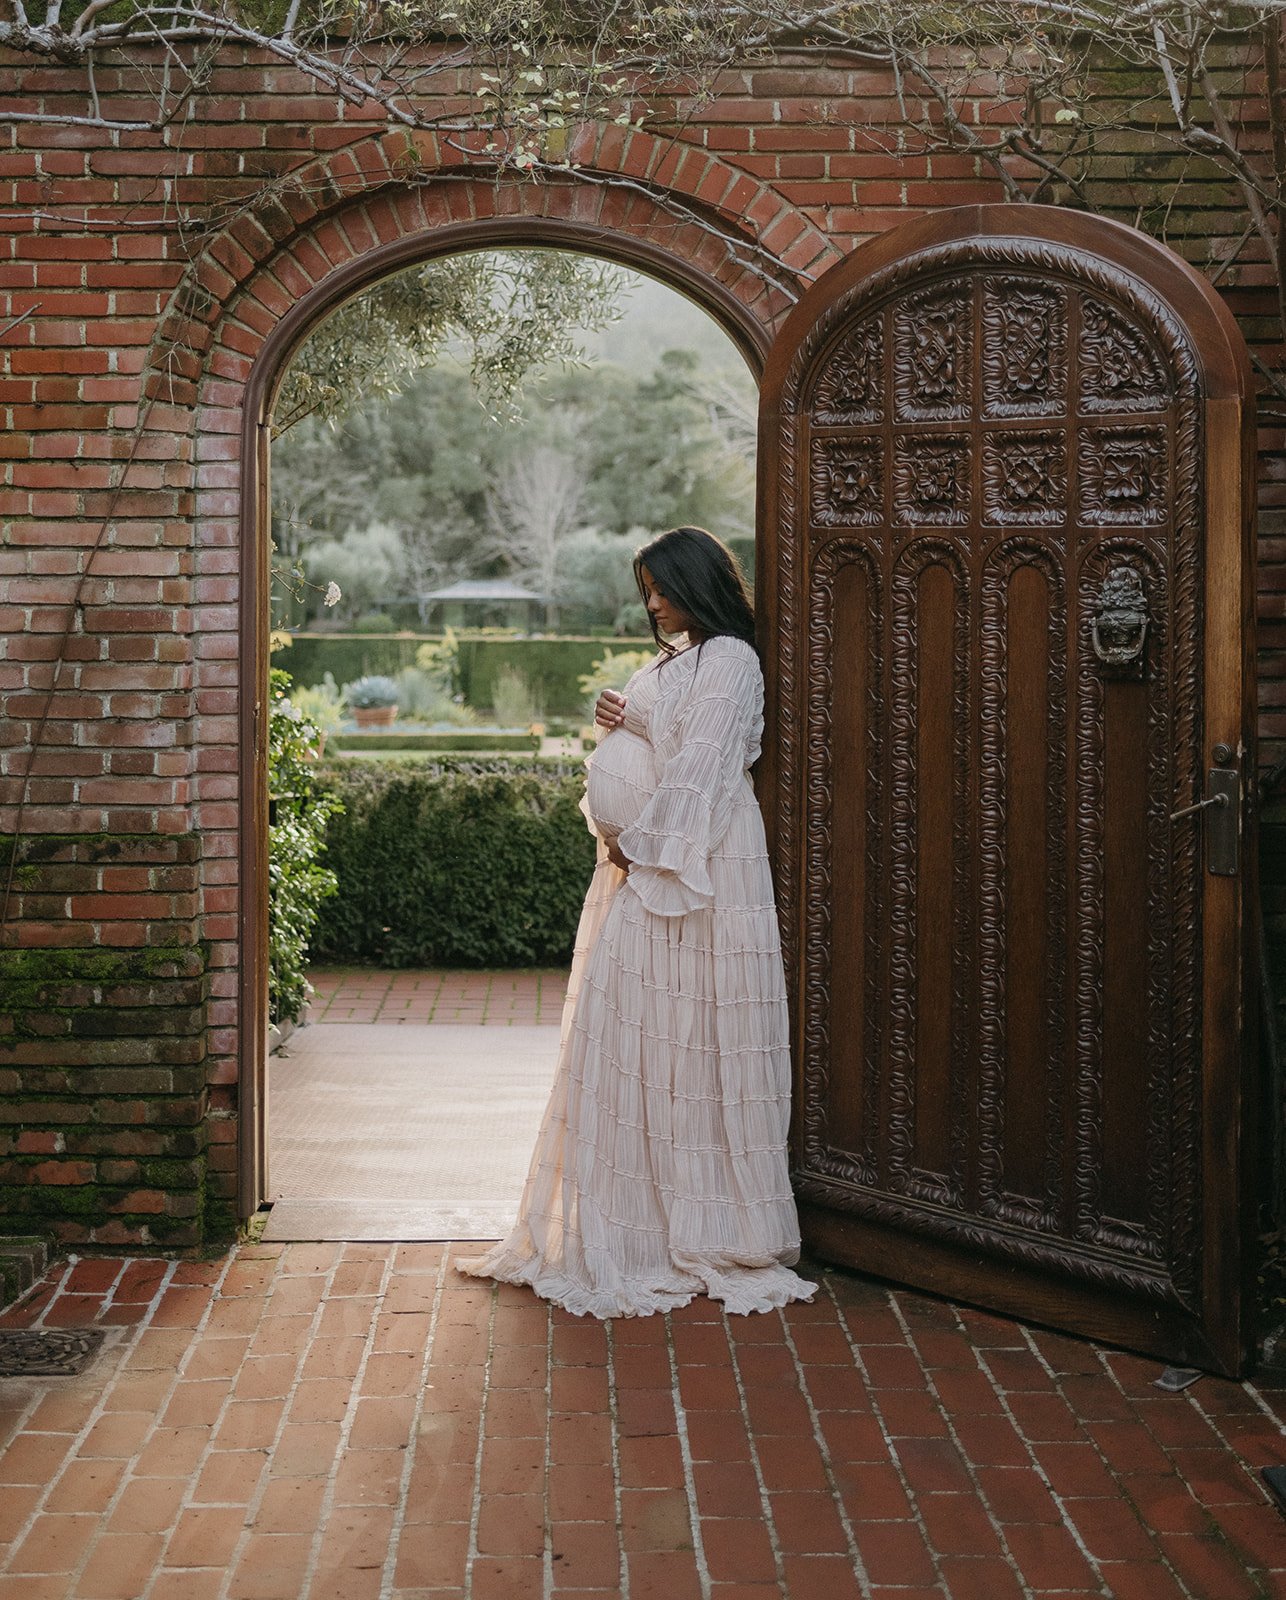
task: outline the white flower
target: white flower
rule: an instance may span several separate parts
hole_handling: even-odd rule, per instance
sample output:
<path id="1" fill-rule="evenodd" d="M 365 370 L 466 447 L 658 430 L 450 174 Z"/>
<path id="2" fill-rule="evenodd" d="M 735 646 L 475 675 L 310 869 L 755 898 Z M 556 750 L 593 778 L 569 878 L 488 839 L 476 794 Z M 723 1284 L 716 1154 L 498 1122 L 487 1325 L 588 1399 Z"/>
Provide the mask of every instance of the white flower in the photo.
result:
<path id="1" fill-rule="evenodd" d="M 335 581 L 331 580 L 328 584 L 324 597 L 324 606 L 331 607 L 337 604 L 342 597 L 342 592 L 339 586 Z"/>

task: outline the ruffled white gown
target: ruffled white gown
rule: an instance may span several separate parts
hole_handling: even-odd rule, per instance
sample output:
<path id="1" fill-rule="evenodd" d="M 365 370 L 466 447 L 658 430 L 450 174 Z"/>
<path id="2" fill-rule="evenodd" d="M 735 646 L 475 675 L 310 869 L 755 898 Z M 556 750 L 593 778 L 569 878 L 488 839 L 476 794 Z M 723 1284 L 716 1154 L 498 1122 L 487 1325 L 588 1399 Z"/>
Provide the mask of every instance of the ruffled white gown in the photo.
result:
<path id="1" fill-rule="evenodd" d="M 788 1268 L 799 1254 L 799 1229 L 786 1158 L 790 1084 L 787 1012 L 781 952 L 762 818 L 748 775 L 762 738 L 763 682 L 755 651 L 737 639 L 719 637 L 637 672 L 627 685 L 626 723 L 603 736 L 590 760 L 585 812 L 599 840 L 599 859 L 581 918 L 563 1016 L 559 1067 L 515 1225 L 508 1237 L 480 1259 L 459 1263 L 465 1272 L 526 1285 L 572 1312 L 606 1318 L 670 1310 L 704 1291 L 737 1314 L 764 1310 L 813 1295 L 816 1288 Z M 607 860 L 606 840 L 615 835 L 632 866 L 627 877 Z"/>

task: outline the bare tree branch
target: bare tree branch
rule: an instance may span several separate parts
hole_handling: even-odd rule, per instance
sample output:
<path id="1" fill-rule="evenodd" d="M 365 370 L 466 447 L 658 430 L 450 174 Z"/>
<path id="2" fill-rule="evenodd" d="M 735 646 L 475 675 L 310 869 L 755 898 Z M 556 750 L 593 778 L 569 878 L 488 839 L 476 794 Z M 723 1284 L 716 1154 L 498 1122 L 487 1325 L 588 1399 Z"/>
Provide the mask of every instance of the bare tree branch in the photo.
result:
<path id="1" fill-rule="evenodd" d="M 30 113 L 5 111 L 0 113 L 0 123 L 25 123 L 52 124 L 63 126 L 95 128 L 111 131 L 154 131 L 163 125 L 160 121 L 130 122 L 105 118 L 100 115 L 80 116 L 64 113 Z"/>
<path id="2" fill-rule="evenodd" d="M 573 6 L 542 0 L 417 0 L 359 5 L 342 0 L 289 0 L 275 25 L 255 25 L 252 12 L 230 0 L 161 0 L 121 14 L 114 0 L 92 0 L 65 26 L 63 0 L 51 0 L 43 21 L 33 25 L 22 0 L 10 0 L 0 39 L 26 56 L 83 68 L 86 106 L 80 114 L 0 110 L 0 122 L 48 122 L 108 133 L 158 133 L 171 123 L 222 51 L 257 51 L 310 79 L 316 93 L 390 128 L 445 131 L 472 162 L 542 181 L 572 168 L 566 156 L 574 130 L 585 123 L 645 127 L 674 139 L 730 81 L 726 75 L 758 62 L 880 62 L 889 70 L 897 115 L 861 129 L 864 144 L 885 150 L 966 155 L 1009 201 L 1051 199 L 1092 209 L 1120 201 L 1105 199 L 1104 163 L 1135 151 L 1144 128 L 1159 155 L 1182 150 L 1212 163 L 1239 190 L 1251 229 L 1209 272 L 1223 279 L 1252 236 L 1263 248 L 1283 311 L 1282 234 L 1286 218 L 1286 111 L 1280 36 L 1286 0 L 1077 0 L 974 0 L 966 9 L 926 0 L 698 0 L 674 7 L 645 0 L 590 0 Z M 788 295 L 794 278 L 783 263 L 642 180 L 578 171 L 579 181 L 640 189 L 683 220 L 718 235 L 732 259 Z M 1257 146 L 1253 127 L 1237 128 L 1224 62 L 1232 44 L 1268 78 L 1268 149 Z M 134 99 L 154 98 L 154 118 L 103 115 L 94 70 L 108 55 L 141 75 Z M 1154 218 L 1183 208 L 1183 169 L 1158 177 L 1148 173 L 1141 154 L 1138 180 L 1155 198 Z M 468 115 L 440 111 L 443 74 L 470 73 L 478 108 Z M 230 214 L 222 196 L 182 225 L 211 228 Z M 1112 88 L 1119 73 L 1130 75 L 1124 95 Z M 267 203 L 276 179 L 256 191 Z"/>
<path id="3" fill-rule="evenodd" d="M 18 315 L 13 317 L 0 328 L 0 338 L 6 335 L 12 330 L 35 315 L 41 306 L 39 302 Z"/>

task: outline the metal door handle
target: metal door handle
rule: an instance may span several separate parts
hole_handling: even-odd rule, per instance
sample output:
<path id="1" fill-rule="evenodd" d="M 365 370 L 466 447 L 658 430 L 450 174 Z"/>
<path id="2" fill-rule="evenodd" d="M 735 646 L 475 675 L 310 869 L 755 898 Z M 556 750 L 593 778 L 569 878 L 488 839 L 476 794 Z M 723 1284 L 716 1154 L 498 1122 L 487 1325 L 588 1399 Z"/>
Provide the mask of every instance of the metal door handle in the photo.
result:
<path id="1" fill-rule="evenodd" d="M 1169 817 L 1172 822 L 1193 814 L 1207 807 L 1219 806 L 1226 807 L 1230 802 L 1227 793 L 1218 793 L 1173 812 Z"/>
<path id="2" fill-rule="evenodd" d="M 1172 813 L 1171 822 L 1202 812 L 1206 814 L 1204 857 L 1207 872 L 1217 876 L 1236 876 L 1239 870 L 1239 846 L 1241 794 L 1239 773 L 1227 767 L 1217 767 L 1207 770 L 1207 796 Z"/>

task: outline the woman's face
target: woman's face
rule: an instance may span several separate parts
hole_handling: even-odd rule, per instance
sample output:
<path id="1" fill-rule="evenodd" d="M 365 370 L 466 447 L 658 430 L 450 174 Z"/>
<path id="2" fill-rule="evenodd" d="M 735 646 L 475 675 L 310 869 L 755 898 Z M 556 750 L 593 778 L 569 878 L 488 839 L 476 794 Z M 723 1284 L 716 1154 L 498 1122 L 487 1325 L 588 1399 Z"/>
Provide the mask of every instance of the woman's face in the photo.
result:
<path id="1" fill-rule="evenodd" d="M 646 566 L 641 566 L 640 571 L 644 592 L 646 608 L 655 621 L 661 632 L 672 635 L 691 631 L 694 626 L 692 618 L 667 600 L 662 591 L 657 588 L 655 581 Z"/>

